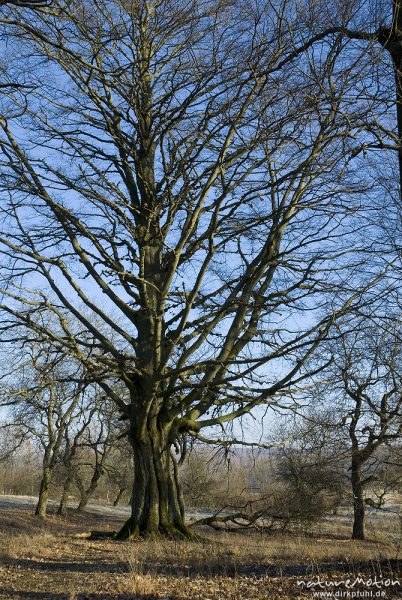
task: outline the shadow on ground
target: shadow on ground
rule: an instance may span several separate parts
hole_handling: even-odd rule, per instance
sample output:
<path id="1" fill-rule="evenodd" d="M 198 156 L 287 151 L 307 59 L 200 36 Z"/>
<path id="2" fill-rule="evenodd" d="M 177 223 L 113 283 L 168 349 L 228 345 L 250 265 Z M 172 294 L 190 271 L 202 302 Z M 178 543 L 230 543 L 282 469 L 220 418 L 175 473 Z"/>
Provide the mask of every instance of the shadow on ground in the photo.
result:
<path id="1" fill-rule="evenodd" d="M 49 592 L 35 591 L 30 592 L 18 591 L 0 588 L 0 598 L 6 600 L 69 600 L 72 598 L 71 594 Z M 92 594 L 79 593 L 73 596 L 75 600 L 160 600 L 160 596 L 150 595 L 137 595 L 122 593 L 124 594 L 110 594 L 106 593 Z M 170 597 L 174 600 L 174 597 Z"/>
<path id="2" fill-rule="evenodd" d="M 70 572 L 81 573 L 120 573 L 129 572 L 129 568 L 128 565 L 122 562 L 118 562 L 110 563 L 105 561 L 89 562 L 84 561 L 80 562 L 54 561 L 37 561 L 33 559 L 7 559 L 3 561 L 3 565 L 16 566 L 17 568 L 37 571 L 54 572 L 59 572 L 66 573 Z"/>
<path id="3" fill-rule="evenodd" d="M 241 576 L 266 577 L 297 577 L 315 576 L 323 574 L 339 573 L 356 575 L 362 573 L 368 576 L 377 577 L 393 576 L 402 580 L 401 573 L 401 562 L 396 560 L 349 562 L 333 562 L 301 564 L 272 564 L 268 565 L 224 563 L 221 556 L 217 561 L 209 562 L 207 566 L 202 564 L 185 567 L 179 565 L 162 563 L 150 561 L 143 567 L 143 573 L 161 576 L 221 576 L 230 577 Z M 130 568 L 127 563 L 102 561 L 91 562 L 37 561 L 33 559 L 9 559 L 3 562 L 10 566 L 36 571 L 46 572 L 77 573 L 130 573 Z"/>

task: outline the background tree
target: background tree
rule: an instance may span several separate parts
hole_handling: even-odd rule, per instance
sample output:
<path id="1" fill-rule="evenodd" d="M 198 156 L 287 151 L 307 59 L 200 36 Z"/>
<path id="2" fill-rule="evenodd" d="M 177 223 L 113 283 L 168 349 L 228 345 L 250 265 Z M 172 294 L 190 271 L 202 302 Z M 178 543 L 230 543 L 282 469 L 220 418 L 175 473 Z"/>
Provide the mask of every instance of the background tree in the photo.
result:
<path id="1" fill-rule="evenodd" d="M 198 486 L 202 491 L 202 481 L 211 486 L 206 488 L 209 504 L 203 504 L 213 511 L 211 516 L 204 517 L 197 522 L 217 527 L 256 527 L 261 530 L 285 529 L 290 527 L 307 528 L 323 519 L 329 513 L 334 513 L 345 499 L 348 487 L 347 470 L 348 446 L 341 440 L 342 430 L 334 415 L 324 408 L 315 407 L 314 412 L 305 411 L 302 415 L 277 416 L 272 434 L 267 440 L 266 447 L 258 449 L 236 448 L 228 469 L 216 463 L 210 454 L 210 459 L 215 479 L 201 468 L 190 474 L 185 473 L 185 489 L 194 482 L 196 491 Z M 233 475 L 237 476 L 237 483 L 232 481 Z M 201 483 L 197 482 L 199 471 Z"/>
<path id="2" fill-rule="evenodd" d="M 34 495 L 38 493 L 41 477 L 42 466 L 40 453 L 31 440 L 22 436 L 20 431 L 16 431 L 9 428 L 0 428 L 0 489 L 2 494 L 6 495 L 11 494 Z"/>
<path id="3" fill-rule="evenodd" d="M 56 1 L 54 7 L 62 17 L 37 14 L 28 21 L 25 12 L 0 19 L 14 59 L 7 68 L 14 78 L 23 63 L 30 94 L 11 89 L 4 100 L 0 128 L 2 291 L 2 332 L 4 343 L 17 337 L 22 325 L 60 350 L 78 359 L 118 407 L 128 424 L 127 433 L 134 456 L 134 488 L 131 517 L 118 535 L 187 535 L 171 449 L 185 434 L 206 441 L 213 426 L 222 427 L 259 407 L 276 404 L 280 394 L 300 384 L 312 374 L 304 367 L 335 320 L 357 302 L 376 274 L 365 265 L 359 232 L 367 225 L 360 212 L 360 192 L 371 192 L 356 166 L 356 141 L 372 108 L 362 101 L 352 111 L 344 99 L 353 93 L 361 65 L 337 63 L 343 45 L 341 33 L 327 39 L 313 33 L 310 18 L 299 3 L 179 2 L 147 0 L 111 3 L 87 1 L 83 3 Z M 113 390 L 117 381 L 127 389 L 123 397 Z"/>
<path id="4" fill-rule="evenodd" d="M 81 441 L 85 433 L 90 426 L 96 412 L 96 405 L 86 402 L 79 421 L 74 427 L 67 427 L 64 433 L 64 440 L 60 456 L 60 462 L 57 474 L 62 487 L 59 505 L 57 512 L 60 515 L 65 516 L 67 513 L 67 506 L 69 494 L 72 486 L 75 480 L 76 468 L 76 457 L 81 445 Z"/>
<path id="5" fill-rule="evenodd" d="M 113 501 L 113 506 L 118 506 L 127 493 L 129 499 L 131 499 L 133 487 L 133 470 L 132 451 L 126 436 L 116 440 L 113 444 L 112 450 L 108 457 L 106 468 L 107 478 L 116 490 L 116 494 Z"/>
<path id="6" fill-rule="evenodd" d="M 42 449 L 42 474 L 38 502 L 35 513 L 41 518 L 45 518 L 50 487 L 54 470 L 58 462 L 66 430 L 79 416 L 82 409 L 81 405 L 84 380 L 80 378 L 76 364 L 69 364 L 64 355 L 54 355 L 52 348 L 41 345 L 31 344 L 25 348 L 28 359 L 17 370 L 14 363 L 10 376 L 12 380 L 7 387 L 3 386 L 3 396 L 0 405 L 8 408 L 10 414 L 3 427 L 11 428 L 18 433 L 17 437 L 31 440 Z"/>
<path id="7" fill-rule="evenodd" d="M 381 464 L 381 458 L 386 459 L 386 449 L 389 444 L 400 442 L 402 431 L 402 384 L 400 364 L 401 352 L 398 333 L 394 327 L 392 332 L 382 330 L 376 326 L 363 325 L 360 320 L 352 330 L 340 337 L 334 350 L 335 372 L 342 401 L 343 424 L 347 429 L 350 447 L 350 474 L 353 496 L 354 521 L 353 522 L 352 539 L 364 539 L 365 507 L 367 500 L 367 488 L 380 476 L 376 472 Z"/>
<path id="8" fill-rule="evenodd" d="M 348 449 L 339 426 L 336 420 L 336 414 L 332 414 L 320 408 L 313 413 L 308 413 L 289 424 L 282 430 L 275 455 L 275 470 L 276 480 L 283 488 L 283 507 L 288 511 L 288 522 L 298 521 L 305 524 L 311 522 L 315 522 L 331 511 L 335 513 L 347 495 L 347 453 Z"/>
<path id="9" fill-rule="evenodd" d="M 116 423 L 116 410 L 105 399 L 96 398 L 97 407 L 90 425 L 85 431 L 81 439 L 80 447 L 80 451 L 83 457 L 77 456 L 77 461 L 74 467 L 74 478 L 80 494 L 80 498 L 78 506 L 78 511 L 83 511 L 86 507 L 90 498 L 94 493 L 102 476 L 107 472 L 107 463 L 119 433 Z M 89 482 L 86 476 L 89 471 Z M 90 468 L 83 469 L 85 466 Z"/>
<path id="10" fill-rule="evenodd" d="M 228 496 L 228 488 L 227 483 L 229 475 L 227 467 L 221 462 L 218 466 L 211 452 L 200 445 L 196 445 L 187 456 L 183 464 L 180 474 L 184 499 L 189 506 L 202 508 L 215 509 L 222 504 L 221 499 L 224 493 Z"/>

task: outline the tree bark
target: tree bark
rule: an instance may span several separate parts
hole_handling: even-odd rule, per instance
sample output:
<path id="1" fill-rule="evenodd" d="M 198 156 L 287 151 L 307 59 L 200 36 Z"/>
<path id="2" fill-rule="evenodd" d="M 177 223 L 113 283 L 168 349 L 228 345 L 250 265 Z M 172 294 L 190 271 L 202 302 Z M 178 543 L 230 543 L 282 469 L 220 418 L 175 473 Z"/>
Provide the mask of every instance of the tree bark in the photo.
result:
<path id="1" fill-rule="evenodd" d="M 116 496 L 114 502 L 113 500 L 113 505 L 114 507 L 118 506 L 119 502 L 121 499 L 126 489 L 125 487 L 121 488 L 120 488 L 117 495 Z"/>
<path id="2" fill-rule="evenodd" d="M 164 433 L 152 429 L 138 439 L 131 439 L 134 455 L 134 479 L 131 509 L 131 516 L 118 533 L 116 539 L 140 538 L 138 537 L 156 538 L 160 536 L 165 536 L 173 538 L 183 538 L 192 537 L 184 522 L 184 513 L 181 503 L 181 497 L 177 479 L 174 475 L 174 471 L 170 451 L 170 444 L 166 441 Z"/>
<path id="3" fill-rule="evenodd" d="M 89 498 L 89 494 L 86 492 L 81 496 L 77 509 L 78 512 L 83 512 L 87 506 Z"/>
<path id="4" fill-rule="evenodd" d="M 351 479 L 353 494 L 353 503 L 354 517 L 353 524 L 352 539 L 357 540 L 365 540 L 365 506 L 362 481 L 361 476 L 361 466 L 357 461 L 352 461 L 352 468 Z"/>
<path id="5" fill-rule="evenodd" d="M 97 466 L 94 470 L 90 483 L 89 488 L 85 489 L 81 486 L 80 493 L 81 496 L 77 510 L 80 512 L 84 510 L 87 505 L 89 500 L 95 491 L 97 487 L 99 481 L 103 473 L 103 468 Z"/>
<path id="6" fill-rule="evenodd" d="M 72 481 L 72 477 L 67 477 L 63 487 L 63 491 L 61 496 L 57 514 L 61 516 L 66 516 L 67 512 L 67 507 L 68 495 Z"/>
<path id="7" fill-rule="evenodd" d="M 47 507 L 49 492 L 49 488 L 51 480 L 51 467 L 47 466 L 43 468 L 43 473 L 40 488 L 39 496 L 37 505 L 34 513 L 42 519 L 46 518 Z"/>

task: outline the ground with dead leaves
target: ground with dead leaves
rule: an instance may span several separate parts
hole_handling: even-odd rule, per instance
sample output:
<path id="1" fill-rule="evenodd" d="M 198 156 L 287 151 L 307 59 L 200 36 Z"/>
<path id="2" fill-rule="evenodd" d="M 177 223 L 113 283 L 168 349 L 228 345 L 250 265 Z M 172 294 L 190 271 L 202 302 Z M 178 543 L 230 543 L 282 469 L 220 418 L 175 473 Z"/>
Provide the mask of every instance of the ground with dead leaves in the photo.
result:
<path id="1" fill-rule="evenodd" d="M 188 542 L 168 541 L 116 542 L 110 539 L 90 540 L 87 536 L 90 531 L 114 532 L 122 522 L 119 518 L 108 516 L 107 520 L 99 514 L 70 512 L 67 518 L 51 515 L 44 523 L 34 516 L 31 508 L 23 506 L 1 508 L 0 516 L 0 598 L 6 600 L 260 600 L 281 600 L 318 597 L 317 592 L 333 593 L 332 598 L 402 598 L 402 576 L 398 559 L 398 549 L 394 543 L 372 539 L 365 542 L 354 542 L 331 535 L 271 534 L 260 532 L 212 532 L 207 529 L 199 530 L 200 540 Z"/>

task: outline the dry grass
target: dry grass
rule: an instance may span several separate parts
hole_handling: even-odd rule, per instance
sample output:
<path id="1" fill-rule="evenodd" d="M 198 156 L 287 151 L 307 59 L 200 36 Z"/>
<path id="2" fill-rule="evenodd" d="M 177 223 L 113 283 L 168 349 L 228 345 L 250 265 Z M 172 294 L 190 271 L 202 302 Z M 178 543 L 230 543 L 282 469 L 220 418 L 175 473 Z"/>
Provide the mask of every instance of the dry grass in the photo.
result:
<path id="1" fill-rule="evenodd" d="M 144 573 L 179 573 L 183 575 L 199 574 L 210 576 L 217 574 L 231 576 L 241 573 L 261 574 L 274 564 L 281 567 L 304 564 L 311 565 L 330 562 L 346 562 L 351 564 L 356 562 L 394 560 L 400 557 L 397 547 L 392 544 L 375 541 L 354 542 L 344 539 L 325 538 L 285 535 L 269 535 L 262 533 L 217 533 L 213 534 L 204 532 L 202 541 L 196 542 L 161 541 L 157 543 L 149 541 L 129 544 L 121 549 L 121 561 L 127 560 L 133 571 Z"/>
<path id="2" fill-rule="evenodd" d="M 207 529 L 199 530 L 201 540 L 182 542 L 164 540 L 121 543 L 105 540 L 92 541 L 76 536 L 84 531 L 106 529 L 101 520 L 90 515 L 80 516 L 72 512 L 68 520 L 52 516 L 44 523 L 35 518 L 27 509 L 14 509 L 1 512 L 0 518 L 0 598 L 6 600 L 163 600 L 271 600 L 294 600 L 313 596 L 302 595 L 296 581 L 308 573 L 323 574 L 327 577 L 343 577 L 339 571 L 340 567 L 355 573 L 373 567 L 377 571 L 386 568 L 387 562 L 395 560 L 397 549 L 395 544 L 374 539 L 363 542 L 353 542 L 328 535 L 269 535 L 257 532 L 240 533 L 213 532 Z M 108 520 L 107 527 L 114 531 L 119 525 L 118 521 Z M 398 597 L 388 594 L 386 598 Z"/>
<path id="3" fill-rule="evenodd" d="M 46 532 L 40 533 L 41 532 L 31 534 L 25 533 L 13 535 L 0 534 L 0 560 L 5 561 L 11 559 L 17 559 L 22 557 L 27 558 L 34 558 L 42 555 L 45 550 L 54 546 L 57 539 L 54 535 Z"/>

